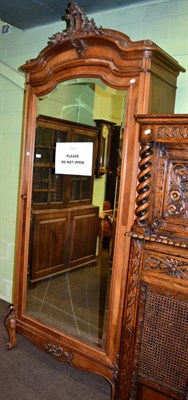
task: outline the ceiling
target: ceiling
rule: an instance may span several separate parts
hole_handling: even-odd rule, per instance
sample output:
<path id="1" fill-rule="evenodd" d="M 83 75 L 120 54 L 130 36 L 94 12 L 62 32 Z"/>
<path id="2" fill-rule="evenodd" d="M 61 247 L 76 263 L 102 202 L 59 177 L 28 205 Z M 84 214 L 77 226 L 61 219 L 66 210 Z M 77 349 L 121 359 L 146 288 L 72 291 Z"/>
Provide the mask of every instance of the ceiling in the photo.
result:
<path id="1" fill-rule="evenodd" d="M 0 19 L 4 22 L 8 24 L 12 25 L 20 29 L 24 30 L 52 23 L 61 21 L 62 16 L 64 16 L 66 12 L 65 11 L 70 1 L 64 0 L 0 0 Z M 84 9 L 86 15 L 98 12 L 102 12 L 107 10 L 126 6 L 135 5 L 142 3 L 153 2 L 160 1 L 158 0 L 91 0 L 78 0 L 77 2 L 80 7 Z"/>

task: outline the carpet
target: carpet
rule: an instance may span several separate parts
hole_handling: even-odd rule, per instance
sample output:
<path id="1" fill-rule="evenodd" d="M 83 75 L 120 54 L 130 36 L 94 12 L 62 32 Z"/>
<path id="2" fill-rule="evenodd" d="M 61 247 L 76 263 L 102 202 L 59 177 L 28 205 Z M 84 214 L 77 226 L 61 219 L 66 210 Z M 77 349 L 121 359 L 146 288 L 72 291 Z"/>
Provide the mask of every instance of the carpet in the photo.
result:
<path id="1" fill-rule="evenodd" d="M 4 324 L 4 319 L 9 310 L 9 304 L 0 299 L 0 399 L 7 400 L 111 400 L 111 388 L 109 382 L 102 377 L 91 373 L 81 371 L 55 359 L 48 354 L 43 352 L 33 345 L 29 340 L 18 334 L 16 347 L 9 352 L 6 348 L 6 344 L 8 337 Z"/>

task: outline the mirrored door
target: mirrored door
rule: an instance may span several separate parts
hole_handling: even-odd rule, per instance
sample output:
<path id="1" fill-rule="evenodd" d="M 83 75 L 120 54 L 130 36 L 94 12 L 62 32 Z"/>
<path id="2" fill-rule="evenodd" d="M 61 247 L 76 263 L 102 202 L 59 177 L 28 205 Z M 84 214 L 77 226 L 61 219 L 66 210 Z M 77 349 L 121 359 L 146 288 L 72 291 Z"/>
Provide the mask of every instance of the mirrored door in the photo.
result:
<path id="1" fill-rule="evenodd" d="M 96 346 L 104 347 L 108 322 L 108 309 L 113 260 L 121 166 L 121 154 L 123 138 L 123 118 L 126 101 L 125 92 L 116 90 L 108 87 L 99 80 L 86 78 L 62 83 L 53 92 L 38 99 L 33 174 L 30 239 L 28 269 L 27 303 L 26 310 L 28 314 L 44 323 Z"/>

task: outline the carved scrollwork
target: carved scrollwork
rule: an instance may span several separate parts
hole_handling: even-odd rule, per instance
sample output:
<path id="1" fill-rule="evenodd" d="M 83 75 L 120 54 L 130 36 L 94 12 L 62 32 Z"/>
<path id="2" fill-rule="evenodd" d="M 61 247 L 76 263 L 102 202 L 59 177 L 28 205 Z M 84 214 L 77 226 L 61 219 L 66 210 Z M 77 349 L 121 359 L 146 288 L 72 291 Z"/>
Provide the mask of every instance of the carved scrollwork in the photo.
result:
<path id="1" fill-rule="evenodd" d="M 67 363 L 71 365 L 72 365 L 73 355 L 70 353 L 63 350 L 61 346 L 57 345 L 59 346 L 49 343 L 46 346 L 47 353 L 48 351 L 53 357 L 58 358 L 64 358 Z"/>
<path id="2" fill-rule="evenodd" d="M 169 139 L 183 140 L 188 139 L 188 128 L 183 126 L 161 126 L 163 127 L 158 127 L 156 133 L 156 139 Z"/>
<path id="3" fill-rule="evenodd" d="M 83 35 L 90 34 L 103 34 L 102 27 L 98 28 L 95 23 L 94 19 L 89 20 L 85 13 L 83 9 L 79 7 L 75 1 L 72 1 L 67 9 L 67 14 L 62 19 L 66 21 L 67 26 L 66 29 L 53 35 L 49 39 L 48 44 L 55 45 L 69 39 L 76 50 L 79 56 L 83 56 L 84 52 L 87 50 L 87 46 L 86 42 L 82 39 Z"/>
<path id="4" fill-rule="evenodd" d="M 146 144 L 141 148 L 140 155 L 141 161 L 140 159 L 139 166 L 140 172 L 138 176 L 139 184 L 137 188 L 138 195 L 136 201 L 137 207 L 135 211 L 136 217 L 135 224 L 141 226 L 147 226 L 148 222 L 149 210 L 150 201 L 149 197 L 151 189 L 151 181 L 152 163 L 152 159 L 153 155 L 152 146 L 151 144 Z"/>
<path id="5" fill-rule="evenodd" d="M 112 37 L 118 41 L 121 46 L 127 47 L 127 43 L 131 40 L 127 37 L 127 41 L 120 35 L 113 33 L 109 30 L 103 30 L 102 27 L 97 27 L 95 22 L 93 18 L 89 20 L 85 13 L 83 9 L 79 7 L 75 1 L 72 1 L 67 9 L 67 13 L 62 19 L 66 21 L 66 29 L 53 35 L 49 38 L 48 45 L 54 46 L 65 42 L 69 40 L 72 45 L 75 49 L 77 53 L 78 57 L 82 57 L 87 49 L 88 49 L 88 45 L 86 40 L 86 36 L 91 35 L 100 35 L 111 38 Z"/>
<path id="6" fill-rule="evenodd" d="M 170 257 L 155 256 L 151 255 L 146 255 L 148 256 L 145 256 L 143 268 L 147 271 L 156 271 L 163 274 L 166 274 L 173 277 L 181 279 L 188 280 L 188 261 L 184 261 L 180 260 Z"/>
<path id="7" fill-rule="evenodd" d="M 180 217 L 184 219 L 187 218 L 187 214 L 188 192 L 188 164 L 184 163 L 180 163 L 176 164 L 172 164 L 170 175 L 170 183 L 168 199 L 167 206 L 167 216 L 173 217 L 180 218 Z"/>

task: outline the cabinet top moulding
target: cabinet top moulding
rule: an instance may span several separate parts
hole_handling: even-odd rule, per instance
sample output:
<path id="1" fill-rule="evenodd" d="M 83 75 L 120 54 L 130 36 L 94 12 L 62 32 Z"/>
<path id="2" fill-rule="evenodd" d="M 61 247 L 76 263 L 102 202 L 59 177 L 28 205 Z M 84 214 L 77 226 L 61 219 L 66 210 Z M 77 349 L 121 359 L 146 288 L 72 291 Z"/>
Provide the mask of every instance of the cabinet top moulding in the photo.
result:
<path id="1" fill-rule="evenodd" d="M 156 142 L 164 142 L 171 143 L 188 144 L 188 114 L 170 114 L 164 115 L 160 114 L 146 115 L 137 115 L 136 120 L 140 126 L 140 141 L 145 143 Z"/>
<path id="2" fill-rule="evenodd" d="M 136 115 L 136 119 L 140 124 L 141 126 L 147 124 L 154 125 L 164 124 L 172 125 L 174 124 L 179 125 L 177 124 L 184 125 L 188 125 L 188 114 L 152 114 L 150 115 L 146 114 Z"/>
<path id="3" fill-rule="evenodd" d="M 21 66 L 21 70 L 28 74 L 27 81 L 33 88 L 34 94 L 39 95 L 47 93 L 57 86 L 59 82 L 83 76 L 88 77 L 92 76 L 101 77 L 104 82 L 109 85 L 121 89 L 125 89 L 130 84 L 130 80 L 137 78 L 141 72 L 150 72 L 157 77 L 161 75 L 161 67 L 163 71 L 163 79 L 173 86 L 176 85 L 176 78 L 180 71 L 185 73 L 185 69 L 172 57 L 150 40 L 133 41 L 126 35 L 118 31 L 108 29 L 98 28 L 93 20 L 89 20 L 81 8 L 73 1 L 67 9 L 67 13 L 63 19 L 67 22 L 67 28 L 61 32 L 56 33 L 49 39 L 48 44 L 39 54 L 37 58 L 29 60 L 27 63 Z M 70 63 L 75 63 L 72 69 Z M 93 67 L 97 68 L 93 74 Z"/>

